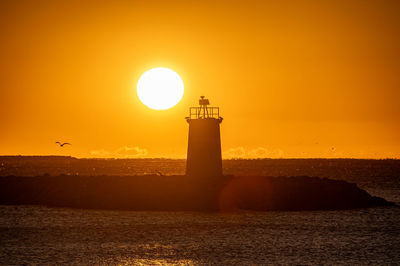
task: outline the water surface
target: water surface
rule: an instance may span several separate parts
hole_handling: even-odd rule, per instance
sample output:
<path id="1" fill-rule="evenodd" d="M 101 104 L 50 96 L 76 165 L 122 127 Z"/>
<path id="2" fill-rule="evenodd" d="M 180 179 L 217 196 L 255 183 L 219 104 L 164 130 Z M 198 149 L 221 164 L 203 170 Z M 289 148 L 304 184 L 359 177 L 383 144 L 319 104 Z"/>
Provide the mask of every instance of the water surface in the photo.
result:
<path id="1" fill-rule="evenodd" d="M 168 263 L 177 264 L 350 264 L 400 264 L 400 209 L 394 207 L 365 209 L 346 211 L 274 212 L 246 212 L 231 214 L 215 213 L 104 211 L 49 208 L 37 206 L 0 206 L 0 260 L 2 264 L 160 264 Z"/>

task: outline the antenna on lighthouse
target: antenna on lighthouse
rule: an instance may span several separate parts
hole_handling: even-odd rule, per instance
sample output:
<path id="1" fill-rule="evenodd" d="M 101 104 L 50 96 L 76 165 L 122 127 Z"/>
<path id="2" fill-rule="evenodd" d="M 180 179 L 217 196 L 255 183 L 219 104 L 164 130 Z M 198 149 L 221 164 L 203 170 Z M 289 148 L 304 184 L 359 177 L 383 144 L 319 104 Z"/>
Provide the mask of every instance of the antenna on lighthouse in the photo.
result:
<path id="1" fill-rule="evenodd" d="M 223 119 L 223 118 L 219 116 L 219 107 L 208 107 L 210 104 L 209 100 L 204 97 L 206 96 L 200 96 L 199 103 L 199 107 L 190 107 L 189 110 L 189 116 L 184 118 L 186 119 L 189 124 L 191 120 L 196 119 L 202 119 L 211 118 L 216 119 L 221 123 Z"/>
<path id="2" fill-rule="evenodd" d="M 200 96 L 199 104 L 200 106 L 199 113 L 200 111 L 200 115 L 201 117 L 201 113 L 203 110 L 203 114 L 202 118 L 207 118 L 208 116 L 208 110 L 207 106 L 210 104 L 208 99 L 205 99 L 205 96 Z"/>

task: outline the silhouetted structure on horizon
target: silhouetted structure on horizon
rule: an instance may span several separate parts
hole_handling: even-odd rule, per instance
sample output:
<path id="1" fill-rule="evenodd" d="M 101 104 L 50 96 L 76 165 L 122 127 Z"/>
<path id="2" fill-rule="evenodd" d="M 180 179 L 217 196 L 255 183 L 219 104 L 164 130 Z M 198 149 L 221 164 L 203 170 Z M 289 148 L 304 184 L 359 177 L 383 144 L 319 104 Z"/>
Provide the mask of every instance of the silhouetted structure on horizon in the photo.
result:
<path id="1" fill-rule="evenodd" d="M 219 115 L 219 107 L 209 107 L 209 100 L 202 95 L 199 101 L 199 107 L 189 107 L 189 116 L 185 118 L 189 125 L 189 131 L 187 156 L 186 175 L 193 176 L 215 177 L 222 176 L 222 163 L 221 152 L 220 129 L 219 125 L 223 119 Z"/>
<path id="2" fill-rule="evenodd" d="M 186 175 L 163 175 L 159 170 L 156 175 L 113 176 L 101 175 L 93 176 L 94 171 L 82 176 L 77 172 L 71 175 L 14 176 L 10 175 L 0 177 L 0 205 L 44 205 L 48 206 L 99 209 L 107 209 L 175 211 L 232 211 L 243 210 L 266 211 L 279 210 L 286 211 L 347 209 L 380 206 L 393 206 L 394 204 L 381 198 L 372 196 L 355 184 L 340 180 L 305 176 L 277 177 L 248 174 L 249 168 L 244 176 L 222 175 L 222 166 L 220 132 L 220 124 L 219 107 L 209 107 L 209 100 L 201 96 L 198 107 L 190 107 L 189 117 L 185 117 L 189 125 L 189 132 Z M 33 167 L 28 166 L 35 160 L 52 166 L 57 171 L 67 165 L 70 172 L 71 161 L 76 168 L 76 162 L 84 162 L 81 168 L 88 169 L 89 160 L 66 157 L 30 157 L 18 158 L 14 165 L 8 162 L 16 158 L 4 157 L 5 163 L 1 162 L 0 176 L 4 165 L 10 165 L 10 170 L 25 168 L 31 173 Z M 95 170 L 97 165 L 104 172 L 106 161 L 97 160 L 91 169 Z M 290 168 L 292 160 L 285 160 L 284 169 Z M 62 146 L 68 143 L 56 143 Z M 298 173 L 298 165 L 294 167 Z M 113 167 L 114 171 L 121 167 Z M 333 164 L 328 164 L 330 170 Z M 144 165 L 147 170 L 149 165 Z"/>

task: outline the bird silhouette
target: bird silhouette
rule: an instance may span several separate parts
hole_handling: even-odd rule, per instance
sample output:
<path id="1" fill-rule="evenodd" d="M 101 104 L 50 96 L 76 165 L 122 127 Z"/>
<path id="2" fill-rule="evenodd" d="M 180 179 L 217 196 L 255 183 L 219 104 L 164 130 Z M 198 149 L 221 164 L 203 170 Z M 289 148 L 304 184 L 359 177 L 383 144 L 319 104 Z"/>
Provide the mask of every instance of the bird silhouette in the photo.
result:
<path id="1" fill-rule="evenodd" d="M 160 176 L 164 176 L 160 171 L 156 171 L 157 175 Z"/>
<path id="2" fill-rule="evenodd" d="M 72 144 L 65 142 L 66 143 L 62 143 L 58 141 L 55 143 L 60 145 L 60 147 L 63 147 L 65 145 L 72 145 Z"/>

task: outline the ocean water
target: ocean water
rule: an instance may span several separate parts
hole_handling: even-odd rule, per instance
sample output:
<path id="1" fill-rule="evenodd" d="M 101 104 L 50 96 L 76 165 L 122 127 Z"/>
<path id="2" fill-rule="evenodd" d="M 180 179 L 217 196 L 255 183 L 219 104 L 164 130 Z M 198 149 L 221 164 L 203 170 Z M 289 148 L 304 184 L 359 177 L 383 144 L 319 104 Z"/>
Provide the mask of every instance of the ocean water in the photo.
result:
<path id="1" fill-rule="evenodd" d="M 20 264 L 77 264 L 84 265 L 93 264 L 100 265 L 111 264 L 115 265 L 166 264 L 211 264 L 226 265 L 239 264 L 243 265 L 258 264 L 345 264 L 352 265 L 367 264 L 384 265 L 400 263 L 400 208 L 379 208 L 344 211 L 284 212 L 269 212 L 217 213 L 109 211 L 65 209 L 25 206 L 0 206 L 0 261 L 2 265 Z"/>
<path id="2" fill-rule="evenodd" d="M 400 207 L 386 207 L 336 211 L 268 212 L 210 213 L 188 212 L 147 212 L 86 210 L 59 208 L 49 208 L 42 206 L 0 206 L 0 265 L 48 264 L 103 265 L 211 264 L 224 265 L 238 264 L 242 265 L 293 264 L 400 265 Z M 230 174 L 303 175 L 322 176 L 354 182 L 372 194 L 400 204 L 400 180 L 399 161 L 394 160 L 296 160 L 233 160 L 224 162 L 224 171 Z M 163 161 L 158 165 L 153 161 L 132 161 L 96 161 L 76 162 L 64 167 L 64 161 L 58 166 L 48 161 L 44 163 L 31 162 L 20 165 L 2 161 L 2 176 L 11 173 L 33 175 L 44 172 L 53 174 L 65 171 L 72 171 L 77 174 L 93 171 L 92 164 L 96 165 L 98 173 L 111 174 L 117 170 L 119 174 L 132 173 L 132 168 L 150 172 L 161 167 L 165 173 L 176 173 L 184 164 L 183 160 Z"/>

